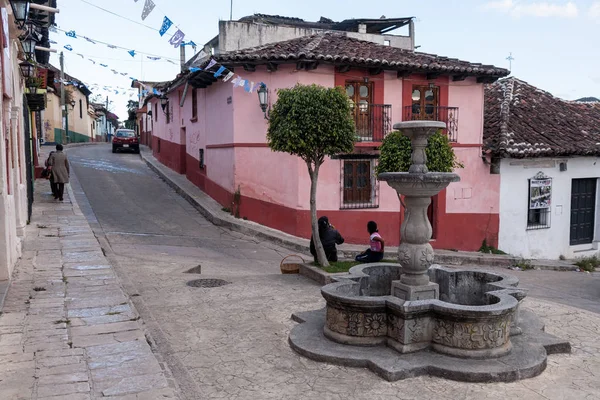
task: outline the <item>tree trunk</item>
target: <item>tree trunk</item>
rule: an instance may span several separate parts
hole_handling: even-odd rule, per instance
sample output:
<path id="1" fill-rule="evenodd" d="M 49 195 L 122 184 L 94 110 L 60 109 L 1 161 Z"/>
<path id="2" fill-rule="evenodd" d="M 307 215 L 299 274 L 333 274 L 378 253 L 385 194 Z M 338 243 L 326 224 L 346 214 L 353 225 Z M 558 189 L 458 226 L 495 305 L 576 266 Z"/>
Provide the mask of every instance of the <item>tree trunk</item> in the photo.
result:
<path id="1" fill-rule="evenodd" d="M 323 267 L 328 267 L 329 264 L 320 239 L 318 226 L 317 211 L 316 200 L 318 176 L 319 172 L 320 164 L 316 163 L 313 170 L 311 163 L 307 161 L 307 164 L 311 181 L 310 204 L 312 234 L 317 256 L 318 263 Z"/>

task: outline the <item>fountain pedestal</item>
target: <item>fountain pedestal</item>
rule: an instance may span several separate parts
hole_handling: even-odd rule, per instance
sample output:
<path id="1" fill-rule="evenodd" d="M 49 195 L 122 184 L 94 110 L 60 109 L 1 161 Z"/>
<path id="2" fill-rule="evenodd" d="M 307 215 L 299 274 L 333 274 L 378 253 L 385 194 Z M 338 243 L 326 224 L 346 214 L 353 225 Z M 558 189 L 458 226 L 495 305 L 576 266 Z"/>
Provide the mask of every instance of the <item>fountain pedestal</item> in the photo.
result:
<path id="1" fill-rule="evenodd" d="M 427 300 L 439 298 L 439 288 L 437 284 L 430 282 L 427 272 L 434 259 L 434 251 L 429 242 L 432 236 L 432 228 L 427 213 L 432 198 L 452 182 L 456 182 L 460 180 L 458 175 L 451 173 L 430 173 L 426 165 L 427 161 L 426 149 L 428 138 L 438 130 L 446 128 L 445 123 L 436 121 L 409 121 L 395 124 L 394 129 L 400 130 L 411 139 L 412 153 L 412 162 L 408 173 L 384 173 L 379 175 L 378 179 L 386 182 L 396 190 L 398 194 L 404 196 L 405 208 L 405 218 L 402 224 L 400 233 L 401 241 L 398 252 L 398 259 L 403 268 L 403 273 L 399 281 L 392 281 L 392 295 L 405 300 Z"/>

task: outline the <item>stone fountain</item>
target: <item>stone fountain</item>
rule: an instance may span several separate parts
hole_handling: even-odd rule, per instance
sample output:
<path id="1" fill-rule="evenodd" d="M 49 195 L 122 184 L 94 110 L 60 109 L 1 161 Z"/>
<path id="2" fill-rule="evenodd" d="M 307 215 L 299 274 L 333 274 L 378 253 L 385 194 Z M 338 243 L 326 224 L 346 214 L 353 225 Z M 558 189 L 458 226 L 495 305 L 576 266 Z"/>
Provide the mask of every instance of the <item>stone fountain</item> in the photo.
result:
<path id="1" fill-rule="evenodd" d="M 461 180 L 457 174 L 429 172 L 426 165 L 427 159 L 425 150 L 429 137 L 438 130 L 446 128 L 444 123 L 435 121 L 409 121 L 394 125 L 394 129 L 400 130 L 412 140 L 412 162 L 408 173 L 381 173 L 378 178 L 386 182 L 405 198 L 405 217 L 401 227 L 401 242 L 398 252 L 399 264 L 382 263 L 366 264 L 351 268 L 349 274 L 322 288 L 321 292 L 327 303 L 326 309 L 293 314 L 293 319 L 301 323 L 290 332 L 289 343 L 294 350 L 311 359 L 350 366 L 367 367 L 386 379 L 395 380 L 426 374 L 471 382 L 510 381 L 536 376 L 545 369 L 548 354 L 570 351 L 570 344 L 544 332 L 543 325 L 533 313 L 519 308 L 527 293 L 518 287 L 518 279 L 508 275 L 477 270 L 459 270 L 433 265 L 434 251 L 430 244 L 432 228 L 427 215 L 430 199 L 453 182 Z"/>

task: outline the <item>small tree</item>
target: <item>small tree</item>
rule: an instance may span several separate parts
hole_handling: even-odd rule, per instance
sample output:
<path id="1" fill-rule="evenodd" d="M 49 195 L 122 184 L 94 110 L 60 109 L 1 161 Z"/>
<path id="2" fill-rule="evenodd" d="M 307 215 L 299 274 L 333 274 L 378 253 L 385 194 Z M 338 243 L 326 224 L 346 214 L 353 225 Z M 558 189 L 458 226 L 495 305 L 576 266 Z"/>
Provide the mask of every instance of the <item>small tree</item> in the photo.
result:
<path id="1" fill-rule="evenodd" d="M 338 154 L 351 152 L 354 148 L 355 136 L 355 127 L 351 112 L 351 103 L 342 88 L 327 88 L 316 85 L 298 85 L 290 89 L 282 89 L 278 91 L 278 99 L 274 105 L 270 117 L 267 138 L 270 148 L 275 151 L 286 152 L 299 157 L 304 160 L 307 166 L 311 181 L 310 202 L 312 233 L 319 264 L 323 266 L 329 265 L 321 243 L 318 228 L 316 199 L 319 170 L 326 157 Z"/>
<path id="2" fill-rule="evenodd" d="M 410 139 L 397 130 L 388 134 L 384 139 L 381 148 L 381 153 L 379 163 L 377 169 L 378 174 L 386 172 L 408 172 L 411 162 L 411 152 L 412 152 Z M 438 131 L 429 138 L 426 150 L 427 160 L 427 167 L 430 172 L 451 172 L 457 168 L 462 168 L 465 166 L 458 161 L 451 145 L 445 135 Z"/>

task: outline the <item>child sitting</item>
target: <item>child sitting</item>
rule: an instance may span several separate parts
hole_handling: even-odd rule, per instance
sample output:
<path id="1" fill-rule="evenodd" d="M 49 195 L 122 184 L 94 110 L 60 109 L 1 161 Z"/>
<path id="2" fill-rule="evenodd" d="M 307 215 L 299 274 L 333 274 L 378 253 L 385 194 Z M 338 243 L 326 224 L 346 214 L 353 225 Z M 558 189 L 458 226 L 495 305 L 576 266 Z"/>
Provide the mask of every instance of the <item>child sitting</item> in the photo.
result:
<path id="1" fill-rule="evenodd" d="M 385 242 L 378 232 L 377 224 L 373 221 L 369 221 L 367 225 L 367 229 L 370 235 L 370 248 L 364 252 L 356 256 L 355 260 L 359 262 L 366 263 L 380 262 L 383 259 L 384 253 Z"/>

